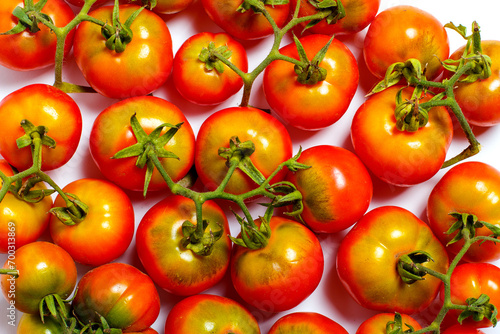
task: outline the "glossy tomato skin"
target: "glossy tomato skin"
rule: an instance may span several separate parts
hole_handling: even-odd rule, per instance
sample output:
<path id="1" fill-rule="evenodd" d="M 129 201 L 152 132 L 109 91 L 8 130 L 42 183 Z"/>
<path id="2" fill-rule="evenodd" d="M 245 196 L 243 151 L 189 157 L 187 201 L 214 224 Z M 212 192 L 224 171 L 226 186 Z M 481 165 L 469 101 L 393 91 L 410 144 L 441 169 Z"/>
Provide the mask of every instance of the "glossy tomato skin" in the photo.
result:
<path id="1" fill-rule="evenodd" d="M 50 29 L 43 24 L 39 24 L 40 31 L 33 33 L 26 30 L 24 32 L 12 35 L 0 35 L 0 65 L 19 71 L 28 71 L 47 67 L 55 63 L 55 56 L 57 39 Z M 47 14 L 52 20 L 55 26 L 60 27 L 66 26 L 75 16 L 70 6 L 62 0 L 48 0 L 42 9 L 42 13 Z M 12 13 L 17 6 L 24 8 L 24 0 L 4 0 L 0 2 L 0 33 L 7 32 L 18 24 L 18 19 Z M 64 53 L 65 57 L 70 51 L 72 46 L 74 35 L 74 29 L 68 33 L 65 42 Z M 40 2 L 35 0 L 34 3 Z"/>
<path id="2" fill-rule="evenodd" d="M 388 8 L 377 15 L 370 24 L 365 37 L 363 49 L 365 62 L 370 72 L 380 80 L 385 76 L 387 68 L 392 64 L 398 62 L 404 62 L 412 57 L 420 60 L 427 79 L 432 80 L 442 73 L 443 69 L 440 62 L 448 58 L 450 52 L 449 47 L 448 36 L 443 24 L 429 13 L 412 6 L 401 5 Z"/>
<path id="3" fill-rule="evenodd" d="M 243 334 L 260 334 L 259 326 L 254 316 L 246 309 L 241 305 L 235 301 L 226 297 L 208 294 L 198 294 L 186 298 L 175 304 L 168 314 L 165 326 L 165 333 L 174 334 L 194 333 L 201 334 L 222 334 L 226 333 Z"/>
<path id="4" fill-rule="evenodd" d="M 160 159 L 165 169 L 175 183 L 185 176 L 193 165 L 195 139 L 193 131 L 188 121 L 180 109 L 173 104 L 161 98 L 150 96 L 141 96 L 122 100 L 110 106 L 101 112 L 95 120 L 91 130 L 89 142 L 91 155 L 102 173 L 109 180 L 123 188 L 135 191 L 143 191 L 146 169 L 142 169 L 136 166 L 137 157 L 114 159 L 110 158 L 119 151 L 138 142 L 137 141 L 130 125 L 130 119 L 135 113 L 139 122 L 147 134 L 151 133 L 154 129 L 164 123 L 175 125 L 183 122 L 182 126 L 164 148 L 177 155 L 179 159 Z M 148 190 L 164 190 L 169 188 L 159 173 L 155 168 Z"/>
<path id="5" fill-rule="evenodd" d="M 15 250 L 29 243 L 36 241 L 43 233 L 46 229 L 48 225 L 50 217 L 49 211 L 52 206 L 52 198 L 46 195 L 41 201 L 34 203 L 30 203 L 19 199 L 9 191 L 0 203 L 0 253 L 6 253 L 13 254 Z M 14 175 L 11 166 L 4 160 L 0 160 L 0 169 L 6 176 L 10 176 Z M 46 188 L 43 184 L 39 183 L 34 189 L 39 189 Z"/>
<path id="6" fill-rule="evenodd" d="M 132 240 L 134 233 L 134 210 L 130 199 L 122 189 L 108 181 L 98 179 L 84 178 L 70 183 L 63 188 L 64 192 L 74 195 L 88 206 L 88 213 L 84 220 L 72 226 L 65 225 L 54 214 L 50 219 L 50 233 L 53 241 L 68 252 L 76 262 L 95 267 L 115 260 L 126 251 Z M 65 202 L 59 195 L 54 202 L 54 207 L 65 207 Z"/>
<path id="7" fill-rule="evenodd" d="M 182 226 L 186 220 L 196 225 L 196 209 L 193 200 L 179 195 L 171 195 L 153 206 L 143 217 L 137 231 L 136 239 L 137 253 L 146 271 L 159 287 L 173 294 L 186 296 L 199 293 L 209 288 L 221 280 L 228 268 L 231 250 L 231 241 L 228 236 L 230 232 L 227 218 L 223 210 L 214 201 L 208 201 L 203 204 L 203 219 L 209 222 L 208 230 L 217 231 L 223 228 L 224 232 L 221 238 L 216 242 L 211 254 L 206 256 L 197 255 L 183 246 L 181 242 L 183 237 Z"/>
<path id="8" fill-rule="evenodd" d="M 5 269 L 17 269 L 19 272 L 19 277 L 15 279 L 8 275 L 2 275 L 0 279 L 3 293 L 10 304 L 14 304 L 16 309 L 24 313 L 35 314 L 39 314 L 39 303 L 45 297 L 52 294 L 58 294 L 65 300 L 73 291 L 76 284 L 77 276 L 77 271 L 75 263 L 69 254 L 62 248 L 54 244 L 42 241 L 38 241 L 26 245 L 16 250 L 15 257 L 7 259 L 3 267 Z"/>
<path id="9" fill-rule="evenodd" d="M 333 233 L 343 230 L 352 225 L 363 216 L 370 204 L 373 192 L 373 186 L 371 178 L 366 168 L 358 157 L 353 153 L 344 148 L 326 145 L 318 145 L 304 150 L 297 161 L 311 167 L 307 169 L 287 173 L 286 180 L 294 184 L 302 194 L 304 208 L 301 216 L 307 226 L 317 233 Z"/>
<path id="10" fill-rule="evenodd" d="M 334 39 L 319 66 L 327 71 L 326 79 L 315 84 L 303 84 L 298 81 L 293 64 L 287 61 L 279 60 L 274 61 L 265 69 L 263 79 L 263 87 L 266 99 L 273 111 L 288 124 L 297 128 L 305 130 L 318 130 L 330 126 L 340 119 L 347 110 L 356 91 L 359 79 L 359 73 L 356 60 L 347 46 L 338 40 Z M 313 58 L 329 40 L 331 36 L 319 34 L 312 34 L 300 39 L 309 60 Z M 299 57 L 295 43 L 290 43 L 279 50 L 283 55 L 298 59 Z"/>
<path id="11" fill-rule="evenodd" d="M 291 158 L 293 149 L 290 135 L 282 123 L 264 111 L 251 107 L 230 107 L 218 111 L 207 118 L 202 124 L 197 134 L 195 152 L 195 165 L 199 178 L 207 189 L 215 190 L 225 176 L 227 171 L 226 160 L 217 154 L 219 147 L 229 147 L 230 137 L 237 136 L 242 143 L 250 139 L 256 147 L 250 159 L 265 177 L 269 177 L 281 163 Z M 227 193 L 240 194 L 245 193 L 257 187 L 255 183 L 248 176 L 238 169 L 233 175 L 225 189 Z M 271 183 L 280 181 L 285 177 L 286 169 L 282 169 L 273 179 Z"/>
<path id="12" fill-rule="evenodd" d="M 500 225 L 500 209 L 497 200 L 500 189 L 500 171 L 489 165 L 482 162 L 467 161 L 451 167 L 435 185 L 429 196 L 427 207 L 427 215 L 429 224 L 435 234 L 445 245 L 455 237 L 456 233 L 450 234 L 446 233 L 456 220 L 449 214 L 453 212 L 475 214 L 480 221 L 484 221 L 494 225 Z M 474 243 L 463 257 L 463 260 L 470 262 L 490 262 L 500 259 L 500 244 L 487 241 Z M 462 249 L 463 240 L 448 245 L 447 249 L 451 254 L 455 255 Z M 492 233 L 487 227 L 476 228 L 476 235 L 488 236 Z"/>
<path id="13" fill-rule="evenodd" d="M 36 126 L 46 126 L 48 130 L 47 135 L 56 141 L 56 148 L 50 148 L 45 145 L 42 149 L 42 162 L 41 169 L 45 171 L 60 167 L 68 162 L 76 150 L 78 146 L 82 131 L 82 118 L 80 110 L 75 101 L 67 94 L 55 87 L 44 84 L 32 84 L 17 90 L 6 96 L 0 103 L 0 118 L 4 121 L 0 122 L 0 155 L 20 171 L 30 168 L 33 162 L 31 150 L 29 146 L 19 149 L 16 143 L 17 139 L 26 134 L 20 125 L 22 120 L 26 119 Z"/>
<path id="14" fill-rule="evenodd" d="M 74 52 L 75 60 L 84 77 L 91 87 L 104 96 L 119 99 L 149 94 L 164 84 L 171 72 L 173 59 L 172 42 L 170 31 L 161 17 L 149 10 L 144 10 L 136 17 L 130 27 L 133 33 L 132 41 L 127 45 L 125 51 L 118 53 L 107 48 L 105 44 L 106 40 L 101 33 L 101 26 L 87 21 L 82 22 L 76 29 L 74 43 Z M 103 21 L 112 22 L 112 16 L 113 6 L 103 6 L 90 12 L 89 15 Z M 136 5 L 121 5 L 119 17 L 123 22 L 140 7 Z M 143 50 L 148 50 L 147 55 Z"/>
<path id="15" fill-rule="evenodd" d="M 176 89 L 184 98 L 193 103 L 201 105 L 213 105 L 221 103 L 238 92 L 243 86 L 243 79 L 231 69 L 224 65 L 224 70 L 221 74 L 215 69 L 209 70 L 205 68 L 205 63 L 199 60 L 199 56 L 203 48 L 208 48 L 209 43 L 213 42 L 216 48 L 226 46 L 232 53 L 228 59 L 237 67 L 244 72 L 248 72 L 248 61 L 246 52 L 242 45 L 226 33 L 220 33 L 202 32 L 188 38 L 181 46 L 177 52 L 174 59 L 172 75 Z"/>
<path id="16" fill-rule="evenodd" d="M 18 324 L 16 333 L 21 334 L 29 333 L 32 334 L 65 334 L 64 330 L 60 324 L 59 324 L 50 317 L 45 317 L 44 322 L 41 321 L 39 314 L 28 314 L 24 313 L 21 317 Z"/>
<path id="17" fill-rule="evenodd" d="M 129 332 L 140 332 L 147 329 L 155 322 L 160 310 L 160 302 L 158 293 L 154 284 L 148 276 L 129 264 L 119 263 L 111 263 L 100 266 L 89 271 L 80 279 L 72 305 L 75 316 L 83 323 L 98 321 L 99 315 L 105 318 L 111 328 L 117 328 Z"/>
<path id="18" fill-rule="evenodd" d="M 351 296 L 362 306 L 369 309 L 385 312 L 395 312 L 410 314 L 423 310 L 432 302 L 439 292 L 441 281 L 437 278 L 427 275 L 424 280 L 418 281 L 412 284 L 404 284 L 397 270 L 397 263 L 401 256 L 416 251 L 424 251 L 430 254 L 435 261 L 425 263 L 425 266 L 444 274 L 448 267 L 448 258 L 445 248 L 433 234 L 427 224 L 405 209 L 393 206 L 382 206 L 370 211 L 357 222 L 344 238 L 340 245 L 337 255 L 337 272 L 342 283 Z"/>
<path id="19" fill-rule="evenodd" d="M 202 4 L 208 16 L 214 22 L 221 28 L 234 37 L 244 40 L 249 40 L 260 39 L 273 34 L 273 30 L 271 25 L 263 15 L 256 15 L 252 9 L 248 10 L 243 13 L 236 11 L 242 2 L 238 0 L 202 0 Z M 277 26 L 281 28 L 285 25 L 289 17 L 290 5 L 287 3 L 278 5 L 265 5 L 266 9 L 274 20 Z"/>
<path id="20" fill-rule="evenodd" d="M 395 97 L 401 86 L 394 86 L 381 92 L 371 96 L 359 107 L 354 116 L 351 126 L 351 137 L 355 152 L 372 173 L 385 182 L 399 186 L 411 186 L 428 180 L 438 172 L 446 158 L 446 154 L 453 136 L 453 126 L 451 118 L 446 108 L 442 107 L 435 107 L 431 109 L 427 125 L 414 132 L 404 132 L 397 129 L 394 113 L 396 107 Z M 411 97 L 412 88 L 405 88 L 403 92 L 403 99 Z M 422 102 L 427 101 L 430 97 L 425 97 Z"/>
<path id="21" fill-rule="evenodd" d="M 313 312 L 295 312 L 286 315 L 278 319 L 269 330 L 268 334 L 293 333 L 325 334 L 349 334 L 341 325 L 329 318 L 321 314 Z"/>
<path id="22" fill-rule="evenodd" d="M 468 325 L 459 325 L 459 324 L 449 328 L 442 332 L 442 334 L 484 334 L 484 332 L 472 326 Z"/>
<path id="23" fill-rule="evenodd" d="M 356 334 L 387 334 L 386 327 L 388 322 L 393 322 L 395 318 L 395 313 L 379 313 L 364 321 L 357 329 Z M 412 327 L 416 331 L 422 328 L 418 322 L 413 318 L 405 314 L 401 314 L 402 319 L 403 329 L 405 331 L 409 329 L 408 325 Z"/>
<path id="24" fill-rule="evenodd" d="M 271 236 L 267 245 L 261 249 L 253 250 L 240 246 L 234 245 L 230 268 L 233 285 L 238 293 L 246 302 L 259 309 L 273 313 L 288 310 L 298 305 L 314 291 L 320 282 L 323 273 L 324 263 L 322 248 L 316 236 L 305 226 L 289 219 L 273 216 L 270 222 Z"/>

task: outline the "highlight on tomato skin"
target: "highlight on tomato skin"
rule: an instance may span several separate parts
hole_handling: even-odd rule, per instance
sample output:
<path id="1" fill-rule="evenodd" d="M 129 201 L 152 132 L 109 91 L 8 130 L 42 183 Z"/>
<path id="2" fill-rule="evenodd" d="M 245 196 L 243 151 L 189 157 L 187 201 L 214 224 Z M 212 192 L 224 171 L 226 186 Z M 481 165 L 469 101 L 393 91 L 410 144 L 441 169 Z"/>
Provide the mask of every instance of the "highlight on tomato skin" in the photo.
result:
<path id="1" fill-rule="evenodd" d="M 279 318 L 272 326 L 267 334 L 291 333 L 295 332 L 297 328 L 301 333 L 318 334 L 329 334 L 333 333 L 340 334 L 348 334 L 348 332 L 338 323 L 322 314 L 315 312 L 293 312 Z"/>

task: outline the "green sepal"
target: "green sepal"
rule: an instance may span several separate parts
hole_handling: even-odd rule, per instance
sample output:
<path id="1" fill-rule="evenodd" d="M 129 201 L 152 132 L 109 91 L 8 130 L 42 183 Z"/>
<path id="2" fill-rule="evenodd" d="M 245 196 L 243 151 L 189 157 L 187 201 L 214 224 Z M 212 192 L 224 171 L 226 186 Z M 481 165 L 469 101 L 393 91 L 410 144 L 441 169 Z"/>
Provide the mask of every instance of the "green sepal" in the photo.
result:
<path id="1" fill-rule="evenodd" d="M 464 319 L 471 317 L 475 322 L 481 321 L 485 318 L 489 320 L 493 325 L 494 328 L 497 323 L 497 319 L 498 311 L 495 305 L 490 303 L 490 297 L 482 293 L 478 298 L 469 298 L 466 300 L 467 308 L 459 315 L 458 320 L 461 325 Z"/>
<path id="2" fill-rule="evenodd" d="M 199 60 L 205 63 L 205 68 L 207 71 L 211 71 L 215 69 L 218 73 L 223 73 L 225 69 L 224 65 L 217 56 L 218 55 L 226 59 L 230 59 L 232 52 L 227 45 L 223 45 L 219 47 L 215 48 L 215 44 L 212 40 L 208 45 L 208 46 L 202 49 L 198 57 Z"/>
<path id="3" fill-rule="evenodd" d="M 56 294 L 46 295 L 40 302 L 39 305 L 39 313 L 41 321 L 44 323 L 45 316 L 50 316 L 56 320 L 61 319 L 67 319 L 68 315 L 68 311 L 67 306 L 70 302 L 70 300 L 63 300 L 60 295 Z"/>
<path id="4" fill-rule="evenodd" d="M 396 312 L 393 321 L 389 321 L 386 325 L 386 329 L 385 333 L 388 334 L 403 334 L 410 333 L 414 332 L 414 328 L 410 325 L 405 323 L 403 326 L 402 317 L 400 313 Z M 404 329 L 404 325 L 409 329 L 405 330 Z"/>
<path id="5" fill-rule="evenodd" d="M 414 89 L 411 99 L 407 100 L 403 100 L 402 95 L 404 88 L 400 89 L 396 95 L 396 107 L 395 111 L 396 125 L 399 131 L 403 131 L 414 132 L 425 126 L 428 122 L 429 116 L 429 108 L 421 106 L 419 102 L 421 96 L 424 92 L 423 86 L 417 85 Z"/>
<path id="6" fill-rule="evenodd" d="M 434 261 L 430 254 L 424 251 L 415 251 L 408 254 L 405 254 L 399 257 L 397 264 L 397 270 L 400 276 L 404 283 L 408 284 L 412 284 L 420 280 L 424 280 L 424 276 L 428 273 L 421 269 L 418 269 L 416 265 L 419 265 L 427 262 Z"/>
<path id="7" fill-rule="evenodd" d="M 23 119 L 20 124 L 23 129 L 26 133 L 24 135 L 16 139 L 16 144 L 19 149 L 29 146 L 33 144 L 33 136 L 35 132 L 40 136 L 42 145 L 46 146 L 50 148 L 56 148 L 56 143 L 54 139 L 47 135 L 48 129 L 42 125 L 38 126 L 34 126 L 29 120 Z"/>
<path id="8" fill-rule="evenodd" d="M 457 220 L 451 225 L 446 234 L 450 235 L 456 232 L 456 234 L 447 244 L 447 246 L 456 242 L 463 239 L 465 230 L 468 232 L 469 238 L 474 238 L 476 235 L 476 229 L 485 226 L 492 232 L 492 236 L 496 238 L 500 236 L 500 228 L 492 224 L 483 221 L 479 221 L 478 217 L 476 215 L 465 213 L 453 212 L 449 214 Z"/>
<path id="9" fill-rule="evenodd" d="M 217 223 L 219 225 L 220 229 L 216 231 L 212 231 L 211 229 L 207 230 L 209 223 L 206 219 L 202 221 L 203 227 L 203 232 L 199 233 L 199 230 L 196 225 L 191 222 L 186 220 L 182 226 L 182 231 L 183 237 L 181 241 L 182 246 L 192 251 L 196 254 L 202 256 L 207 256 L 211 254 L 213 250 L 215 244 L 222 236 L 224 232 L 224 228 L 221 224 Z"/>
<path id="10" fill-rule="evenodd" d="M 66 225 L 71 226 L 75 225 L 84 220 L 88 213 L 89 207 L 85 203 L 78 199 L 77 195 L 66 193 L 69 198 L 69 200 L 74 207 L 74 210 L 76 210 L 76 213 L 67 207 L 54 207 L 48 211 L 57 217 L 62 223 Z"/>
<path id="11" fill-rule="evenodd" d="M 269 211 L 273 209 L 266 209 L 266 215 L 260 219 L 261 223 L 259 227 L 256 227 L 255 224 L 251 224 L 237 214 L 233 211 L 236 218 L 241 227 L 241 232 L 239 238 L 229 236 L 233 243 L 239 246 L 248 248 L 254 250 L 263 248 L 267 245 L 271 236 L 271 230 L 269 224 L 270 218 L 268 219 L 264 218 L 269 215 Z"/>
<path id="12" fill-rule="evenodd" d="M 266 10 L 264 5 L 269 5 L 271 6 L 287 4 L 289 3 L 289 0 L 244 0 L 240 6 L 236 9 L 237 12 L 244 13 L 249 10 L 253 10 L 256 13 L 261 13 Z"/>
<path id="13" fill-rule="evenodd" d="M 446 24 L 443 27 L 451 29 L 455 31 L 461 36 L 465 39 L 468 39 L 467 32 L 467 28 L 464 26 L 460 24 L 457 26 L 452 22 L 450 22 Z"/>
<path id="14" fill-rule="evenodd" d="M 324 19 L 320 19 L 312 20 L 305 26 L 304 31 L 312 27 L 320 22 L 324 20 L 329 24 L 334 24 L 346 16 L 345 9 L 342 3 L 342 1 L 338 0 L 309 0 L 309 3 L 314 7 L 320 12 L 330 12 Z"/>
<path id="15" fill-rule="evenodd" d="M 317 83 L 326 79 L 327 75 L 327 70 L 319 66 L 321 62 L 324 58 L 329 47 L 332 42 L 334 37 L 332 36 L 328 42 L 321 48 L 311 61 L 308 60 L 305 50 L 302 44 L 298 38 L 294 34 L 293 38 L 299 55 L 299 59 L 303 64 L 294 66 L 294 70 L 297 76 L 297 81 L 302 84 L 306 84 L 313 85 Z"/>

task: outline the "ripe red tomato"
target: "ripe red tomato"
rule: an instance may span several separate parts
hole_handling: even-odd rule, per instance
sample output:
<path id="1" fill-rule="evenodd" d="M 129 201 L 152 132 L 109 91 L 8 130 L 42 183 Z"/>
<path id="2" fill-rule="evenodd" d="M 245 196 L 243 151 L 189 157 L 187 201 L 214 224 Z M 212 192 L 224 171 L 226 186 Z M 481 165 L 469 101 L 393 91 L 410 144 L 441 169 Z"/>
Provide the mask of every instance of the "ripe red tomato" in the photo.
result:
<path id="1" fill-rule="evenodd" d="M 50 221 L 50 233 L 54 243 L 65 249 L 75 261 L 85 265 L 98 266 L 115 260 L 125 252 L 132 240 L 135 231 L 134 222 L 134 211 L 130 199 L 122 189 L 110 182 L 104 180 L 84 178 L 71 182 L 63 188 L 64 192 L 75 196 L 88 206 L 88 213 L 82 221 L 72 226 L 66 225 L 53 215 Z M 58 195 L 54 203 L 54 207 L 65 207 L 65 201 Z M 92 235 L 96 237 L 89 238 Z"/>
<path id="2" fill-rule="evenodd" d="M 300 223 L 284 218 L 273 216 L 270 222 L 271 236 L 267 245 L 261 249 L 253 250 L 238 245 L 234 246 L 231 261 L 231 276 L 234 287 L 243 300 L 257 308 L 269 312 L 279 312 L 291 309 L 299 304 L 309 296 L 317 287 L 323 274 L 324 260 L 321 246 L 316 236 L 310 230 Z M 257 226 L 261 222 L 257 220 Z"/>
<path id="3" fill-rule="evenodd" d="M 182 11 L 188 8 L 192 4 L 194 0 L 157 0 L 155 8 L 150 9 L 154 12 L 160 14 L 174 14 Z M 148 5 L 153 1 L 149 0 L 120 0 L 120 3 L 130 3 L 140 5 Z"/>
<path id="4" fill-rule="evenodd" d="M 148 135 L 157 127 L 165 123 L 175 125 L 179 123 L 184 123 L 174 136 L 164 147 L 168 151 L 172 151 L 180 160 L 169 158 L 159 158 L 164 168 L 175 183 L 185 176 L 193 165 L 195 139 L 193 131 L 188 121 L 180 109 L 171 103 L 161 98 L 150 96 L 141 96 L 122 100 L 110 106 L 101 112 L 94 121 L 90 135 L 90 151 L 95 162 L 105 177 L 123 188 L 138 191 L 143 190 L 146 172 L 146 168 L 140 168 L 136 166 L 137 157 L 111 159 L 117 152 L 138 142 L 130 125 L 130 118 L 135 114 L 139 123 Z M 159 172 L 155 168 L 148 190 L 163 190 L 168 189 L 167 185 Z M 166 128 L 162 133 L 166 132 L 170 128 Z"/>
<path id="5" fill-rule="evenodd" d="M 238 92 L 243 87 L 243 80 L 238 74 L 218 61 L 224 70 L 222 73 L 214 67 L 214 61 L 210 57 L 204 61 L 200 61 L 200 55 L 204 49 L 209 50 L 209 44 L 213 43 L 214 49 L 226 47 L 232 53 L 227 59 L 245 73 L 248 69 L 248 63 L 246 51 L 241 44 L 225 33 L 217 33 L 203 32 L 192 36 L 185 41 L 176 53 L 173 64 L 173 79 L 176 88 L 181 95 L 190 102 L 202 105 L 209 105 L 218 104 L 223 102 Z"/>
<path id="6" fill-rule="evenodd" d="M 398 264 L 402 256 L 417 251 L 427 252 L 434 260 L 423 265 L 444 274 L 448 268 L 448 258 L 445 248 L 433 234 L 427 224 L 405 209 L 393 206 L 383 206 L 374 209 L 361 218 L 347 234 L 341 242 L 337 255 L 337 272 L 342 283 L 351 296 L 361 305 L 366 308 L 384 312 L 396 312 L 410 314 L 423 310 L 434 300 L 438 293 L 442 281 L 430 275 L 426 275 L 424 280 L 420 280 L 410 284 L 403 281 L 398 271 Z"/>
<path id="7" fill-rule="evenodd" d="M 21 126 L 21 122 L 26 119 L 35 126 L 45 126 L 47 130 L 47 135 L 56 141 L 55 149 L 43 145 L 41 170 L 49 170 L 57 168 L 67 163 L 76 151 L 82 133 L 82 118 L 80 110 L 75 101 L 67 94 L 55 87 L 44 84 L 32 84 L 17 90 L 6 96 L 0 103 L 0 141 L 0 154 L 12 165 L 21 171 L 30 168 L 33 163 L 30 146 L 19 149 L 17 145 L 16 140 L 26 134 Z"/>
<path id="8" fill-rule="evenodd" d="M 396 107 L 395 100 L 396 93 L 402 87 L 394 86 L 381 92 L 371 96 L 359 107 L 353 118 L 351 129 L 351 137 L 355 152 L 373 174 L 388 183 L 400 186 L 408 186 L 420 183 L 429 179 L 439 171 L 444 161 L 453 136 L 453 126 L 451 118 L 445 107 L 435 107 L 430 110 L 428 124 L 414 132 L 401 131 L 397 129 L 394 113 Z M 408 87 L 403 90 L 403 99 L 410 99 L 413 88 Z M 427 101 L 430 97 L 424 97 L 420 103 Z"/>
<path id="9" fill-rule="evenodd" d="M 331 43 L 324 57 L 319 66 L 327 71 L 326 79 L 313 84 L 299 82 L 295 67 L 291 62 L 280 60 L 273 61 L 264 71 L 263 82 L 263 87 L 266 99 L 272 109 L 279 117 L 292 126 L 306 130 L 318 130 L 330 126 L 342 117 L 348 108 L 357 88 L 359 77 L 357 62 L 353 55 L 346 45 L 335 38 Z M 326 35 L 314 34 L 299 39 L 310 61 L 327 43 L 331 37 Z M 294 42 L 280 49 L 281 54 L 294 58 L 299 59 L 297 48 Z"/>
<path id="10" fill-rule="evenodd" d="M 186 220 L 196 225 L 196 208 L 192 200 L 178 195 L 173 195 L 167 197 L 149 209 L 142 219 L 137 230 L 136 239 L 137 253 L 146 271 L 156 284 L 170 293 L 181 295 L 191 295 L 199 293 L 209 288 L 221 280 L 228 268 L 231 249 L 231 241 L 229 237 L 229 225 L 224 211 L 213 201 L 208 201 L 203 204 L 203 219 L 209 222 L 207 231 L 218 231 L 222 228 L 224 232 L 221 238 L 216 242 L 211 254 L 204 256 L 196 254 L 182 245 L 183 232 L 182 227 Z"/>
<path id="11" fill-rule="evenodd" d="M 294 312 L 286 315 L 278 319 L 269 330 L 268 334 L 292 333 L 298 330 L 300 333 L 317 334 L 349 334 L 341 325 L 329 318 L 321 314 L 313 312 Z"/>
<path id="12" fill-rule="evenodd" d="M 281 163 L 291 158 L 293 149 L 291 139 L 285 127 L 276 119 L 262 110 L 250 107 L 231 107 L 217 111 L 207 118 L 202 124 L 197 134 L 195 152 L 195 167 L 201 182 L 210 190 L 215 190 L 225 176 L 228 169 L 226 165 L 226 159 L 216 154 L 221 147 L 229 147 L 230 137 L 237 136 L 242 143 L 250 139 L 256 147 L 250 159 L 265 177 L 269 177 Z M 240 170 L 236 170 L 225 189 L 228 193 L 239 194 L 245 193 L 257 187 L 254 181 Z M 277 174 L 272 183 L 282 180 L 287 172 L 285 168 Z"/>
<path id="13" fill-rule="evenodd" d="M 43 68 L 54 64 L 57 39 L 55 34 L 46 26 L 40 23 L 38 32 L 32 33 L 27 29 L 21 33 L 10 35 L 0 35 L 0 65 L 19 71 L 25 71 Z M 75 16 L 70 6 L 62 0 L 48 0 L 42 9 L 42 13 L 47 14 L 52 20 L 55 26 L 60 27 L 66 26 Z M 2 0 L 0 3 L 0 33 L 6 32 L 18 25 L 19 19 L 12 14 L 16 7 L 24 8 L 24 0 Z M 68 55 L 72 46 L 74 34 L 74 29 L 68 33 L 65 41 L 64 56 Z M 40 0 L 33 0 L 35 4 Z"/>
<path id="14" fill-rule="evenodd" d="M 99 322 L 99 316 L 104 317 L 111 328 L 121 329 L 127 332 L 139 332 L 149 328 L 157 319 L 160 309 L 160 302 L 158 293 L 154 284 L 149 277 L 136 268 L 128 264 L 120 263 L 110 263 L 95 268 L 88 272 L 80 279 L 74 299 L 72 303 L 75 316 L 84 324 L 92 322 Z"/>
<path id="15" fill-rule="evenodd" d="M 359 327 L 356 332 L 356 334 L 387 334 L 387 326 L 388 322 L 395 322 L 395 313 L 379 313 L 364 321 Z M 402 325 L 400 333 L 404 333 L 412 327 L 414 331 L 420 330 L 422 328 L 418 322 L 414 319 L 408 315 L 404 314 L 400 314 L 401 318 L 401 325 Z M 395 324 L 391 324 L 391 329 L 396 329 Z"/>
<path id="16" fill-rule="evenodd" d="M 302 194 L 304 207 L 301 217 L 308 227 L 317 233 L 333 233 L 343 230 L 352 225 L 363 216 L 370 204 L 373 191 L 373 185 L 370 175 L 361 161 L 355 154 L 343 148 L 325 145 L 320 145 L 309 148 L 302 152 L 298 161 L 312 168 L 287 173 L 286 180 L 294 184 Z"/>
<path id="17" fill-rule="evenodd" d="M 449 328 L 442 332 L 442 334 L 484 334 L 484 332 L 472 326 L 464 325 L 459 325 L 459 324 Z"/>
<path id="18" fill-rule="evenodd" d="M 91 87 L 101 94 L 107 97 L 121 99 L 134 96 L 146 95 L 154 91 L 164 84 L 171 72 L 173 59 L 172 43 L 170 31 L 161 17 L 149 10 L 143 10 L 140 14 L 135 18 L 130 27 L 133 33 L 132 39 L 123 52 L 117 52 L 106 47 L 106 39 L 101 33 L 101 27 L 94 23 L 87 21 L 82 22 L 76 29 L 74 41 L 74 52 L 75 60 L 84 77 Z M 113 6 L 104 6 L 90 12 L 89 15 L 105 22 L 112 22 L 112 16 Z M 136 5 L 121 5 L 119 14 L 122 23 L 140 7 Z"/>
<path id="19" fill-rule="evenodd" d="M 398 62 L 404 62 L 411 58 L 419 59 L 425 71 L 425 77 L 430 80 L 435 79 L 443 70 L 441 62 L 449 57 L 449 46 L 447 33 L 442 23 L 429 13 L 412 6 L 393 6 L 379 13 L 371 22 L 364 40 L 364 57 L 367 67 L 372 74 L 381 79 L 385 76 L 387 68 L 392 64 Z"/>
<path id="20" fill-rule="evenodd" d="M 446 233 L 455 222 L 455 218 L 449 214 L 453 212 L 468 213 L 477 216 L 479 221 L 484 221 L 497 226 L 500 224 L 500 208 L 498 204 L 498 195 L 500 191 L 500 172 L 493 167 L 481 162 L 467 161 L 452 167 L 437 183 L 428 197 L 427 214 L 429 224 L 435 234 L 445 246 L 455 237 L 456 233 L 450 234 Z M 463 257 L 463 260 L 470 262 L 489 262 L 500 259 L 500 244 L 487 241 L 474 243 Z M 454 256 L 460 251 L 464 243 L 463 239 L 447 246 L 447 250 Z M 476 235 L 487 236 L 493 234 L 487 227 L 476 228 Z"/>

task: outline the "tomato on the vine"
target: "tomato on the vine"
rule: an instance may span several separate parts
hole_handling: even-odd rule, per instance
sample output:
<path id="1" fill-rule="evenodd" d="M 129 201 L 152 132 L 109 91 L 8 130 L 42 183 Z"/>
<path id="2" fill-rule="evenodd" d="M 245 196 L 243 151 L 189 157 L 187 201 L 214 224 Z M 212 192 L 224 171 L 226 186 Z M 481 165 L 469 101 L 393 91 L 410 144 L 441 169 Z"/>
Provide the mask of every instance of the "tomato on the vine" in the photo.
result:
<path id="1" fill-rule="evenodd" d="M 268 334 L 293 333 L 324 334 L 349 334 L 341 325 L 329 318 L 319 313 L 313 312 L 295 312 L 286 315 L 278 319 L 269 330 Z"/>
<path id="2" fill-rule="evenodd" d="M 151 10 L 158 14 L 174 14 L 182 11 L 188 8 L 195 0 L 156 0 L 156 5 Z M 130 3 L 140 5 L 150 6 L 153 1 L 151 0 L 120 0 L 121 3 Z"/>
<path id="3" fill-rule="evenodd" d="M 421 325 L 413 318 L 406 314 L 400 314 L 401 319 L 401 323 L 397 323 L 395 318 L 396 314 L 394 313 L 379 313 L 364 321 L 357 329 L 356 334 L 387 334 L 387 327 L 388 323 L 391 323 L 389 328 L 394 329 L 399 328 L 401 329 L 400 333 L 406 333 L 407 330 L 414 329 L 411 331 L 416 331 L 421 329 Z"/>

